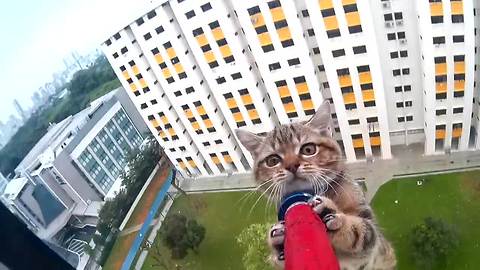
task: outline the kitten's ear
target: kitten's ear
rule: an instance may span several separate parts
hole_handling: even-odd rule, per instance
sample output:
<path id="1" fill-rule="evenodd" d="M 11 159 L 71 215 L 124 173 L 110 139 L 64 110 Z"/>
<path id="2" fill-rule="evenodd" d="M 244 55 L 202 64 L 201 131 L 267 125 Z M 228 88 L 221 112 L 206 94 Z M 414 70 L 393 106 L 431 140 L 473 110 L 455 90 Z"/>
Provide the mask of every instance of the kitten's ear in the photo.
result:
<path id="1" fill-rule="evenodd" d="M 321 134 L 325 136 L 331 136 L 330 123 L 331 125 L 331 115 L 330 104 L 326 99 L 322 104 L 317 110 L 311 119 L 306 122 L 306 125 L 313 129 L 317 131 Z"/>
<path id="2" fill-rule="evenodd" d="M 259 146 L 259 145 L 263 143 L 264 138 L 253 133 L 244 130 L 236 129 L 235 132 L 238 138 L 245 148 L 253 154 L 255 151 Z"/>

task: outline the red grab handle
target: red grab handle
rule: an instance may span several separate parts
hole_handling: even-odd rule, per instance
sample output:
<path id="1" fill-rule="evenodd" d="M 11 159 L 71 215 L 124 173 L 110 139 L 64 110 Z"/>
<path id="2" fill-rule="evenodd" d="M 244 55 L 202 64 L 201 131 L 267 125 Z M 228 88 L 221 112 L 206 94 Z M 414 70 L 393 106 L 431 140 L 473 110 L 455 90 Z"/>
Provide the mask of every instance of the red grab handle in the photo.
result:
<path id="1" fill-rule="evenodd" d="M 285 240 L 284 244 L 285 264 L 285 270 L 339 270 L 339 264 L 332 247 L 329 241 L 325 225 L 315 212 L 314 213 L 310 205 L 306 204 L 298 204 L 293 206 L 285 213 Z"/>

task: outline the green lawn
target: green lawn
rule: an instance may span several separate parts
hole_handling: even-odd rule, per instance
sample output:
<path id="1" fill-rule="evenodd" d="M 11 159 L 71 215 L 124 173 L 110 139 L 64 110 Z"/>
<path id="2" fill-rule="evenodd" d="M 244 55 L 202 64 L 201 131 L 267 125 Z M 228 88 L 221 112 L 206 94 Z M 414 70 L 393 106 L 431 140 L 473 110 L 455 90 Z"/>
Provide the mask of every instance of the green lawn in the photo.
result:
<path id="1" fill-rule="evenodd" d="M 200 246 L 200 250 L 198 256 L 191 251 L 184 261 L 192 266 L 186 269 L 205 270 L 221 269 L 224 270 L 244 270 L 241 260 L 243 252 L 237 244 L 235 239 L 238 234 L 250 224 L 271 222 L 272 224 L 275 220 L 275 211 L 273 207 L 265 211 L 266 207 L 266 201 L 262 198 L 254 209 L 250 215 L 249 213 L 251 208 L 260 194 L 256 193 L 249 199 L 240 201 L 246 192 L 226 192 L 224 193 L 214 193 L 194 194 L 179 198 L 174 203 L 169 213 L 181 213 L 189 217 L 195 217 L 200 223 L 206 227 L 206 235 L 204 240 Z M 142 269 L 162 269 L 151 265 L 155 263 L 150 253 Z M 160 241 L 157 237 L 156 241 Z"/>
<path id="2" fill-rule="evenodd" d="M 381 187 L 373 199 L 372 204 L 380 225 L 384 230 L 386 236 L 393 244 L 396 250 L 398 262 L 398 269 L 416 269 L 411 257 L 410 240 L 410 232 L 413 226 L 419 223 L 427 216 L 440 218 L 457 227 L 460 234 L 460 246 L 446 260 L 447 264 L 442 269 L 477 269 L 480 265 L 480 171 L 449 174 L 393 180 Z M 422 186 L 417 186 L 417 180 L 424 178 L 427 179 Z M 394 204 L 397 199 L 399 204 Z"/>

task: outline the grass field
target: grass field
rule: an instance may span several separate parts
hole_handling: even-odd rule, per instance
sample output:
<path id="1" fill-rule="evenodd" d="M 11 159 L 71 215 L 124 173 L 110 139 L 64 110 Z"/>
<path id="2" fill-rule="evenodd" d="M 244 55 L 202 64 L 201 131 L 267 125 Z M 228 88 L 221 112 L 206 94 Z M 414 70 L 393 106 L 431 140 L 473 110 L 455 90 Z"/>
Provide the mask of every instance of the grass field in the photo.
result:
<path id="1" fill-rule="evenodd" d="M 480 171 L 468 172 L 393 180 L 381 187 L 373 199 L 372 204 L 381 227 L 383 228 L 386 236 L 393 244 L 396 250 L 398 262 L 398 269 L 416 269 L 411 256 L 410 241 L 410 232 L 413 226 L 422 222 L 424 218 L 429 216 L 439 218 L 455 226 L 460 234 L 460 245 L 446 260 L 446 265 L 440 269 L 478 269 L 480 265 L 480 229 L 478 229 L 480 222 Z M 423 185 L 418 186 L 416 181 L 425 178 Z M 398 199 L 398 204 L 393 203 Z"/>
<path id="2" fill-rule="evenodd" d="M 184 197 L 179 198 L 175 201 L 169 213 L 181 213 L 187 216 L 196 218 L 198 222 L 206 227 L 206 235 L 204 240 L 200 246 L 200 250 L 198 255 L 192 252 L 185 258 L 183 263 L 190 265 L 185 269 L 206 270 L 220 269 L 225 270 L 244 270 L 241 260 L 243 252 L 236 242 L 235 238 L 241 231 L 249 225 L 255 223 L 264 223 L 269 222 L 273 223 L 275 219 L 275 211 L 272 207 L 267 211 L 265 211 L 266 200 L 261 199 L 250 215 L 251 208 L 259 194 L 255 194 L 243 204 L 241 200 L 246 193 L 242 192 L 226 192 L 224 193 L 216 193 L 194 194 Z M 142 269 L 161 269 L 151 265 L 155 263 L 150 253 Z M 160 241 L 157 236 L 156 241 Z"/>

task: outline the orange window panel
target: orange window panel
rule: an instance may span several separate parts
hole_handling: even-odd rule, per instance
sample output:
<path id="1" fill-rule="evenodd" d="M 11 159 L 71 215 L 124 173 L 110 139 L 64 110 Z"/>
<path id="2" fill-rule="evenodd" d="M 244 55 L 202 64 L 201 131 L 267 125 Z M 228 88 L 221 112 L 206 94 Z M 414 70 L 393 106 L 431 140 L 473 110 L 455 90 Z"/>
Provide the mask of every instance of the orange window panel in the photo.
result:
<path id="1" fill-rule="evenodd" d="M 347 75 L 343 76 L 339 76 L 339 81 L 340 87 L 343 87 L 352 86 L 352 83 L 350 75 Z"/>
<path id="2" fill-rule="evenodd" d="M 150 123 L 155 127 L 158 127 L 159 125 L 158 121 L 155 119 L 151 120 L 150 119 Z"/>
<path id="3" fill-rule="evenodd" d="M 262 15 L 260 14 L 256 15 L 254 15 L 250 17 L 252 23 L 255 28 L 261 26 L 265 25 L 265 21 Z"/>
<path id="4" fill-rule="evenodd" d="M 140 72 L 138 66 L 136 65 L 135 64 L 132 68 L 132 73 L 133 71 L 134 75 L 136 75 Z"/>
<path id="5" fill-rule="evenodd" d="M 356 103 L 355 98 L 355 97 L 354 93 L 350 92 L 351 93 L 344 93 L 343 95 L 344 103 L 347 104 L 352 104 Z"/>
<path id="6" fill-rule="evenodd" d="M 296 112 L 296 110 L 295 106 L 293 102 L 289 102 L 291 103 L 284 104 L 284 108 L 287 113 Z"/>
<path id="7" fill-rule="evenodd" d="M 319 0 L 319 3 L 320 9 L 328 9 L 333 8 L 333 4 L 332 0 Z"/>
<path id="8" fill-rule="evenodd" d="M 436 93 L 446 93 L 447 91 L 447 84 L 445 83 L 436 83 Z"/>
<path id="9" fill-rule="evenodd" d="M 445 137 L 445 130 L 441 129 L 440 130 L 436 130 L 435 135 L 436 139 L 444 139 Z"/>
<path id="10" fill-rule="evenodd" d="M 289 96 L 291 96 L 289 91 L 288 86 L 280 86 L 282 87 L 278 87 L 278 91 L 281 98 Z"/>
<path id="11" fill-rule="evenodd" d="M 190 118 L 194 117 L 194 116 L 191 110 L 190 109 L 186 109 L 185 111 L 184 109 L 185 115 L 188 117 L 186 118 Z"/>
<path id="12" fill-rule="evenodd" d="M 200 47 L 204 46 L 204 45 L 208 44 L 208 41 L 205 35 L 206 34 L 203 34 L 196 36 L 197 41 Z"/>
<path id="13" fill-rule="evenodd" d="M 212 161 L 216 164 L 219 164 L 220 162 L 219 158 L 217 157 L 219 156 L 213 156 L 211 157 Z"/>
<path id="14" fill-rule="evenodd" d="M 210 50 L 210 51 L 204 53 L 204 56 L 208 64 L 209 63 L 215 61 L 215 57 L 213 51 Z"/>
<path id="15" fill-rule="evenodd" d="M 186 167 L 185 163 L 182 161 L 178 162 L 178 163 L 181 169 L 185 169 Z"/>
<path id="16" fill-rule="evenodd" d="M 172 137 L 176 135 L 176 134 L 173 128 L 171 128 L 167 131 L 169 131 L 170 136 L 172 136 Z"/>
<path id="17" fill-rule="evenodd" d="M 460 74 L 465 73 L 465 62 L 463 61 L 461 62 L 455 62 L 454 67 L 454 71 L 456 74 Z"/>
<path id="18" fill-rule="evenodd" d="M 439 63 L 435 64 L 435 74 L 438 75 L 445 75 L 447 72 L 447 64 L 445 63 Z"/>
<path id="19" fill-rule="evenodd" d="M 286 19 L 285 18 L 285 17 L 282 7 L 277 7 L 275 8 L 270 10 L 274 23 L 275 22 Z"/>
<path id="20" fill-rule="evenodd" d="M 463 9 L 463 1 L 451 1 L 451 13 L 454 15 L 460 15 L 464 14 Z"/>
<path id="21" fill-rule="evenodd" d="M 256 119 L 260 118 L 256 109 L 252 109 L 248 111 L 248 112 L 250 119 Z"/>
<path id="22" fill-rule="evenodd" d="M 456 128 L 452 130 L 452 137 L 455 138 L 461 137 L 462 133 L 462 128 Z"/>
<path id="23" fill-rule="evenodd" d="M 223 45 L 225 46 L 220 47 L 220 50 L 223 57 L 225 58 L 232 55 L 232 53 L 230 47 L 227 45 Z"/>
<path id="24" fill-rule="evenodd" d="M 356 12 L 350 12 L 345 14 L 348 26 L 354 26 L 359 25 L 361 24 L 360 20 L 360 16 L 358 12 L 359 11 L 354 11 Z"/>
<path id="25" fill-rule="evenodd" d="M 200 124 L 196 121 L 194 122 L 191 123 L 191 124 L 194 130 L 196 130 L 200 129 Z"/>
<path id="26" fill-rule="evenodd" d="M 241 98 L 243 102 L 245 105 L 252 104 L 253 102 L 252 97 L 248 94 L 244 95 L 242 95 Z"/>
<path id="27" fill-rule="evenodd" d="M 454 83 L 454 91 L 464 91 L 465 87 L 465 81 L 463 80 L 455 80 Z"/>
<path id="28" fill-rule="evenodd" d="M 285 28 L 278 29 L 277 31 L 280 41 L 282 41 L 286 40 L 291 39 L 291 33 L 288 27 L 283 27 Z"/>
<path id="29" fill-rule="evenodd" d="M 123 71 L 122 74 L 125 79 L 126 80 L 130 79 L 130 76 L 127 71 Z"/>
<path id="30" fill-rule="evenodd" d="M 304 110 L 309 110 L 314 109 L 314 105 L 312 100 L 310 99 L 306 99 L 308 100 L 302 100 L 302 105 Z"/>
<path id="31" fill-rule="evenodd" d="M 196 163 L 192 160 L 189 160 L 188 163 L 191 167 L 196 168 L 197 167 Z"/>
<path id="32" fill-rule="evenodd" d="M 171 47 L 166 50 L 167 54 L 169 57 L 171 59 L 175 57 L 176 57 L 176 55 L 175 50 Z"/>
<path id="33" fill-rule="evenodd" d="M 364 102 L 367 101 L 374 101 L 375 99 L 374 91 L 372 90 L 364 90 L 363 92 L 362 90 L 362 94 Z"/>
<path id="34" fill-rule="evenodd" d="M 224 156 L 223 154 L 223 157 L 226 163 L 233 163 L 233 161 L 230 155 L 229 154 L 225 154 Z"/>
<path id="35" fill-rule="evenodd" d="M 430 4 L 430 8 L 431 16 L 443 16 L 443 9 L 442 2 L 433 2 L 431 3 Z"/>
<path id="36" fill-rule="evenodd" d="M 218 27 L 212 30 L 213 37 L 214 35 L 215 40 L 220 40 L 225 38 L 224 34 L 221 28 L 219 27 Z"/>
<path id="37" fill-rule="evenodd" d="M 355 4 L 356 2 L 356 0 L 342 0 L 342 5 L 346 5 Z"/>
<path id="38" fill-rule="evenodd" d="M 132 91 L 136 91 L 137 90 L 137 86 L 133 83 L 132 83 L 129 85 Z"/>
<path id="39" fill-rule="evenodd" d="M 359 75 L 360 83 L 363 84 L 371 83 L 372 81 L 371 73 L 368 71 L 366 72 L 360 72 Z"/>
<path id="40" fill-rule="evenodd" d="M 145 88 L 147 85 L 144 79 L 145 78 L 141 78 L 139 81 L 141 88 Z"/>
<path id="41" fill-rule="evenodd" d="M 304 82 L 296 84 L 297 91 L 299 95 L 305 94 L 310 92 L 309 91 L 308 86 L 306 82 Z"/>
<path id="42" fill-rule="evenodd" d="M 273 44 L 272 43 L 270 36 L 268 32 L 263 32 L 265 33 L 258 34 L 257 36 L 259 40 L 261 46 Z"/>
<path id="43" fill-rule="evenodd" d="M 233 108 L 238 107 L 238 106 L 234 98 L 233 97 L 226 100 L 227 101 L 227 105 L 229 108 Z"/>
<path id="44" fill-rule="evenodd" d="M 363 138 L 359 138 L 357 139 L 353 139 L 352 141 L 354 148 L 363 148 L 364 146 Z"/>
<path id="45" fill-rule="evenodd" d="M 156 59 L 157 64 L 160 64 L 164 62 L 164 60 L 160 53 L 159 53 L 155 55 L 154 54 L 155 61 Z"/>
<path id="46" fill-rule="evenodd" d="M 159 133 L 159 135 L 162 139 L 166 137 L 166 134 L 162 129 Z"/>
<path id="47" fill-rule="evenodd" d="M 381 140 L 380 136 L 375 136 L 377 137 L 370 137 L 370 142 L 371 146 L 380 146 L 381 144 Z"/>
<path id="48" fill-rule="evenodd" d="M 324 21 L 325 27 L 327 31 L 330 30 L 338 29 L 338 22 L 335 16 L 332 16 L 324 18 Z"/>
<path id="49" fill-rule="evenodd" d="M 205 119 L 204 122 L 205 126 L 208 128 L 212 127 L 213 125 L 212 121 L 209 119 Z"/>
<path id="50" fill-rule="evenodd" d="M 197 107 L 197 110 L 200 115 L 202 115 L 206 114 L 206 111 L 204 107 L 202 106 L 204 105 L 201 105 Z"/>
<path id="51" fill-rule="evenodd" d="M 165 125 L 169 123 L 167 118 L 165 117 L 167 116 L 162 116 L 161 119 L 164 124 Z"/>
<path id="52" fill-rule="evenodd" d="M 174 65 L 174 67 L 177 73 L 181 73 L 184 72 L 184 69 L 182 65 L 180 64 L 182 63 L 178 63 Z"/>
<path id="53" fill-rule="evenodd" d="M 167 78 L 171 77 L 171 73 L 169 69 L 167 68 L 166 68 L 162 70 L 163 75 L 166 79 Z"/>
<path id="54" fill-rule="evenodd" d="M 241 113 L 242 112 L 235 112 L 237 113 L 233 113 L 233 116 L 236 122 L 240 122 L 245 120 L 244 119 Z"/>

